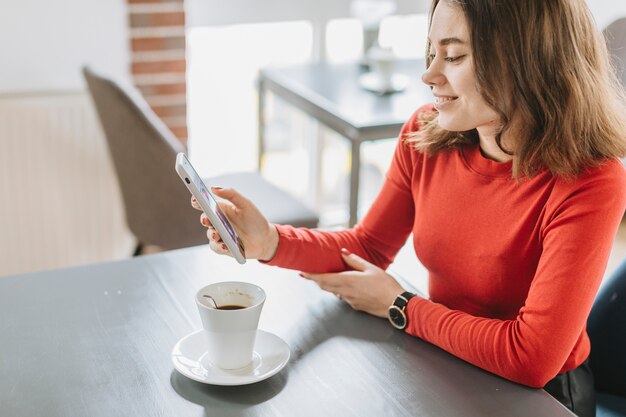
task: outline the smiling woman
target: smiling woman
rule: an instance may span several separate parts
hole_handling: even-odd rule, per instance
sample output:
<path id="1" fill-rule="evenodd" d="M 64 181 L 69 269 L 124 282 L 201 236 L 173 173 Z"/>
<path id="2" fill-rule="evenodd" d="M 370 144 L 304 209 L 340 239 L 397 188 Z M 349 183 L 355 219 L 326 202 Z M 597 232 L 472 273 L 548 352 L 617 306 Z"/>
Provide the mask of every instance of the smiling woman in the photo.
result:
<path id="1" fill-rule="evenodd" d="M 427 60 L 428 69 L 423 75 L 422 80 L 432 88 L 435 99 L 435 107 L 439 114 L 438 124 L 448 132 L 460 132 L 474 129 L 492 137 L 500 125 L 498 113 L 485 101 L 477 87 L 477 80 L 475 75 L 470 32 L 461 8 L 452 6 L 444 2 L 432 12 L 430 34 L 428 43 Z M 485 139 L 481 145 L 481 150 L 500 162 L 510 159 L 510 156 L 503 152 L 499 152 L 491 146 L 492 142 Z"/>
<path id="2" fill-rule="evenodd" d="M 532 387 L 542 387 L 579 416 L 595 415 L 593 376 L 589 366 L 590 343 L 585 324 L 604 273 L 615 234 L 626 207 L 626 171 L 618 158 L 626 154 L 623 94 L 610 71 L 606 48 L 583 0 L 433 0 L 430 16 L 427 69 L 422 80 L 432 88 L 436 103 L 419 108 L 403 128 L 383 188 L 365 218 L 351 230 L 328 232 L 270 224 L 252 203 L 234 190 L 220 190 L 218 195 L 230 201 L 231 222 L 262 261 L 278 266 L 305 271 L 301 274 L 356 309 L 390 320 L 393 326 L 436 345 L 466 361 L 502 377 Z M 429 272 L 429 298 L 409 293 L 385 271 L 412 231 L 416 255 Z M 211 235 L 210 240 L 219 242 L 219 236 Z"/>
<path id="3" fill-rule="evenodd" d="M 424 126 L 414 137 L 416 148 L 430 153 L 464 144 L 480 142 L 482 151 L 499 161 L 513 159 L 513 176 L 532 175 L 545 168 L 557 175 L 572 177 L 578 175 L 588 166 L 597 166 L 604 158 L 622 155 L 626 152 L 623 90 L 612 71 L 604 40 L 593 23 L 593 19 L 584 1 L 558 1 L 546 5 L 535 2 L 505 2 L 495 7 L 491 3 L 460 0 L 444 1 L 434 0 L 430 16 L 430 35 L 427 47 L 427 70 L 422 79 L 431 86 L 436 97 L 437 114 L 423 115 Z M 483 133 L 496 139 L 490 142 L 475 133 Z M 484 126 L 467 124 L 468 120 L 484 122 Z"/>

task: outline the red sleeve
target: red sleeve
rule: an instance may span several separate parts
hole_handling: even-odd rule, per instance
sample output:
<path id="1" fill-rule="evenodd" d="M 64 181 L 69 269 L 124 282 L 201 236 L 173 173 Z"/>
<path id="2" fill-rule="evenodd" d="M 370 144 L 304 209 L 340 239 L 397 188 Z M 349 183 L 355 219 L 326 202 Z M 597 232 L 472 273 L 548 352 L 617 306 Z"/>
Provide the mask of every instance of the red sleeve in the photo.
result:
<path id="1" fill-rule="evenodd" d="M 391 165 L 380 193 L 362 221 L 352 229 L 338 232 L 327 232 L 282 225 L 276 225 L 279 235 L 279 243 L 276 256 L 267 264 L 314 273 L 336 272 L 348 269 L 340 256 L 340 249 L 344 247 L 381 268 L 386 269 L 406 240 L 412 229 L 414 214 L 414 206 L 411 191 L 411 180 L 417 153 L 410 144 L 403 141 L 406 133 L 417 130 L 419 109 L 402 128 Z"/>
<path id="2" fill-rule="evenodd" d="M 408 305 L 409 325 L 406 332 L 432 343 L 477 366 L 516 382 L 535 387 L 542 387 L 559 372 L 581 338 L 586 338 L 585 326 L 594 298 L 603 276 L 616 232 L 626 207 L 626 179 L 622 163 L 613 159 L 600 168 L 594 169 L 595 173 L 575 182 L 576 187 L 565 185 L 561 200 L 555 203 L 550 217 L 542 228 L 543 250 L 525 303 L 514 320 L 500 320 L 477 317 L 415 296 Z M 586 358 L 576 358 L 579 364 Z M 587 345 L 584 354 L 588 354 L 588 338 Z"/>

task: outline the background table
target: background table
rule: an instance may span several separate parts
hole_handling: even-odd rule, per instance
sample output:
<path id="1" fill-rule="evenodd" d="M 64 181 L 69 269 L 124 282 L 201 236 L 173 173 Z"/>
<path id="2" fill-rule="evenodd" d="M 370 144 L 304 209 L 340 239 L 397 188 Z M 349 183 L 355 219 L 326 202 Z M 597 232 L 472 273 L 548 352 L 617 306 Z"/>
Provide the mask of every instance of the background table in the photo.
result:
<path id="1" fill-rule="evenodd" d="M 430 89 L 419 80 L 425 69 L 425 60 L 407 60 L 398 63 L 397 72 L 409 76 L 409 86 L 404 92 L 382 96 L 365 90 L 358 85 L 359 76 L 365 71 L 357 64 L 313 64 L 287 67 L 265 68 L 260 71 L 259 78 L 259 165 L 261 169 L 265 150 L 265 92 L 270 91 L 289 103 L 317 120 L 347 139 L 351 147 L 350 194 L 349 201 L 349 226 L 354 225 L 357 220 L 360 162 L 360 147 L 363 142 L 396 137 L 402 126 L 416 109 L 433 100 Z"/>
<path id="2" fill-rule="evenodd" d="M 243 267 L 230 258 L 214 256 L 206 246 L 103 264 L 17 276 L 0 277 L 0 413 L 3 417 L 56 416 L 187 416 L 408 416 L 547 416 L 556 417 L 573 415 L 544 391 L 523 387 L 478 369 L 429 344 L 393 329 L 388 322 L 356 311 L 293 272 L 249 262 Z M 169 353 L 180 338 L 201 327 L 194 300 L 195 290 L 209 283 L 224 280 L 250 280 L 264 287 L 267 297 L 259 328 L 275 333 L 288 343 L 292 352 L 289 364 L 278 374 L 263 382 L 241 387 L 208 386 L 188 379 L 174 370 Z"/>

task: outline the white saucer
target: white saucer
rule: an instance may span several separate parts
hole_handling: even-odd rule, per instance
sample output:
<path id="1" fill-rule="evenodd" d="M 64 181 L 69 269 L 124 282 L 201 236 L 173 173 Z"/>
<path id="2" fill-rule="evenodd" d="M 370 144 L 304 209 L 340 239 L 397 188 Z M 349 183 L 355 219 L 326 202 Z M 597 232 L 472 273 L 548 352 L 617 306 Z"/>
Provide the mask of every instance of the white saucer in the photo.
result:
<path id="1" fill-rule="evenodd" d="M 380 94 L 385 94 L 399 92 L 403 91 L 408 86 L 409 79 L 406 75 L 400 74 L 392 74 L 390 85 L 386 87 L 382 85 L 381 80 L 378 74 L 374 72 L 369 72 L 361 75 L 359 78 L 359 83 L 362 88 Z"/>
<path id="2" fill-rule="evenodd" d="M 206 384 L 228 386 L 252 384 L 266 379 L 278 373 L 288 362 L 290 355 L 289 346 L 279 337 L 271 333 L 259 330 L 257 332 L 252 362 L 245 367 L 233 370 L 227 370 L 216 367 L 207 359 L 206 350 L 206 339 L 202 329 L 183 337 L 174 347 L 171 356 L 174 366 L 181 374 L 193 380 Z"/>

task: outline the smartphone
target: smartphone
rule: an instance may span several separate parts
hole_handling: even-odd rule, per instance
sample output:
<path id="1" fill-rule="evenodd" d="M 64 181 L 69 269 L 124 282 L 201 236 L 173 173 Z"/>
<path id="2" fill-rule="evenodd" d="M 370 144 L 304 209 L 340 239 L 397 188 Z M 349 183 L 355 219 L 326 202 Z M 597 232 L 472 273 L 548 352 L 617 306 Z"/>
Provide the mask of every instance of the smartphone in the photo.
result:
<path id="1" fill-rule="evenodd" d="M 215 228 L 235 259 L 242 265 L 246 262 L 244 247 L 234 228 L 220 208 L 214 196 L 209 189 L 204 183 L 193 167 L 184 153 L 178 153 L 176 160 L 176 171 L 191 193 L 196 199 L 213 226 Z"/>

